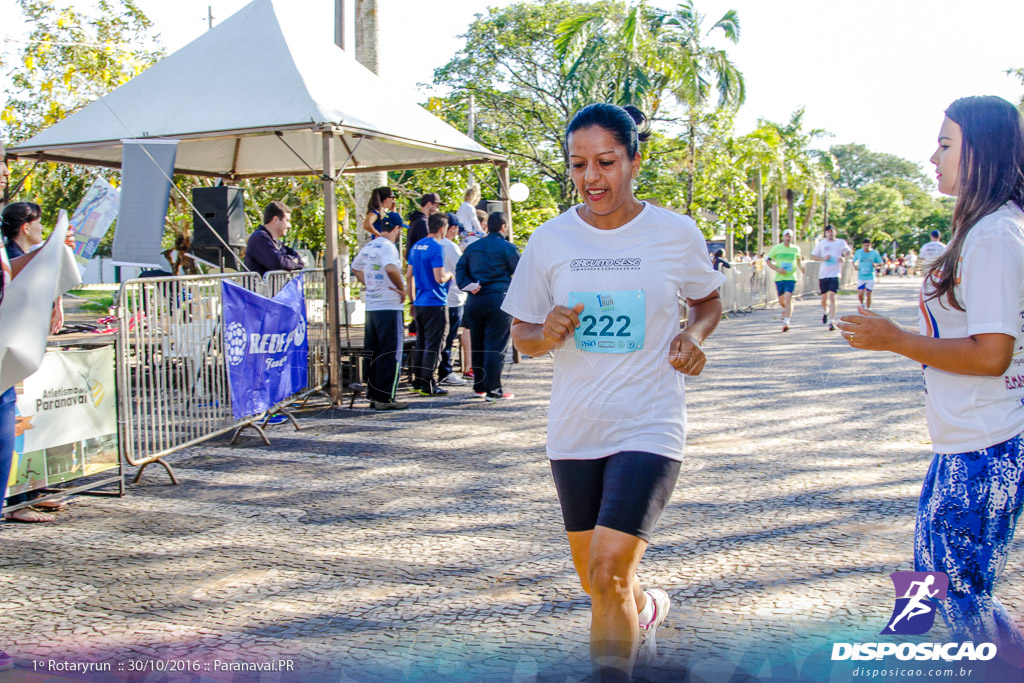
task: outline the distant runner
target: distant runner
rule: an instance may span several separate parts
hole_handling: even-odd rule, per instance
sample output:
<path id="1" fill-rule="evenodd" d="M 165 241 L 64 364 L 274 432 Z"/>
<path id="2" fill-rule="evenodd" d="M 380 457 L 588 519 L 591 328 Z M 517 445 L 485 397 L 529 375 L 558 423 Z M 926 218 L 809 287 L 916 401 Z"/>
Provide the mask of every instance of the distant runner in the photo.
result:
<path id="1" fill-rule="evenodd" d="M 858 268 L 858 279 L 857 284 L 858 298 L 861 305 L 867 308 L 871 307 L 872 292 L 875 286 L 875 277 L 876 265 L 885 263 L 878 251 L 872 248 L 872 243 L 870 239 L 864 239 L 862 247 L 854 253 L 853 262 Z"/>
<path id="2" fill-rule="evenodd" d="M 927 272 L 931 266 L 945 251 L 947 247 L 940 239 L 941 236 L 939 230 L 932 230 L 930 234 L 931 241 L 921 246 L 920 253 L 922 272 Z"/>
<path id="3" fill-rule="evenodd" d="M 836 311 L 835 295 L 839 290 L 841 272 L 843 259 L 853 252 L 845 240 L 836 239 L 834 226 L 829 225 L 824 228 L 824 239 L 818 242 L 811 254 L 811 259 L 824 262 L 820 268 L 819 277 L 819 288 L 823 311 L 822 324 L 828 324 L 830 332 L 835 329 L 834 322 Z"/>
<path id="4" fill-rule="evenodd" d="M 775 284 L 780 305 L 783 309 L 783 323 L 782 332 L 788 331 L 793 311 L 793 302 L 792 298 L 796 284 L 796 269 L 803 271 L 800 248 L 792 245 L 793 231 L 787 228 L 782 235 L 782 243 L 775 245 L 767 255 L 766 265 L 775 272 Z"/>

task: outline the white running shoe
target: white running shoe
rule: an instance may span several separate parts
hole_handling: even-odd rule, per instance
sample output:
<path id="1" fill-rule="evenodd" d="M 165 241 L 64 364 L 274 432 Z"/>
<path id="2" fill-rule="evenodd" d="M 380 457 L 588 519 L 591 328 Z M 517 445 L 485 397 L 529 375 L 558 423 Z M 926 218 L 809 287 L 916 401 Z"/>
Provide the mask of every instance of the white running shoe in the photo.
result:
<path id="1" fill-rule="evenodd" d="M 653 601 L 655 613 L 653 621 L 646 628 L 641 625 L 637 650 L 636 665 L 641 667 L 651 665 L 657 657 L 656 636 L 656 631 L 664 622 L 670 609 L 670 599 L 666 592 L 660 589 L 653 588 L 644 591 L 649 600 Z"/>
<path id="2" fill-rule="evenodd" d="M 467 384 L 467 381 L 465 379 L 461 378 L 454 373 L 450 373 L 443 379 L 438 383 L 446 386 L 462 386 Z"/>

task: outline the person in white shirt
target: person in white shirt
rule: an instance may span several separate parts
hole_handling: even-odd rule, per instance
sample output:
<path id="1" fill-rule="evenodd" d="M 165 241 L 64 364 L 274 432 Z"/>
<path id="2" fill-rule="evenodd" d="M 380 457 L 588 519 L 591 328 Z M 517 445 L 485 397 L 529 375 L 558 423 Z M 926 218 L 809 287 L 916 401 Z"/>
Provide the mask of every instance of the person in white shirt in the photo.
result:
<path id="1" fill-rule="evenodd" d="M 920 253 L 921 264 L 923 272 L 927 273 L 930 268 L 942 255 L 946 251 L 946 246 L 940 239 L 941 236 L 939 230 L 932 230 L 930 235 L 931 241 L 921 246 Z"/>
<path id="2" fill-rule="evenodd" d="M 379 226 L 380 236 L 365 245 L 357 254 L 351 266 L 354 275 L 364 285 L 366 309 L 365 345 L 370 354 L 369 369 L 367 373 L 367 396 L 374 410 L 400 410 L 408 407 L 408 403 L 395 401 L 395 393 L 399 379 L 403 352 L 405 287 L 401 273 L 401 258 L 395 244 L 401 234 L 402 224 L 384 221 Z"/>
<path id="3" fill-rule="evenodd" d="M 448 332 L 441 351 L 438 371 L 439 383 L 448 386 L 461 386 L 467 384 L 466 380 L 458 376 L 454 371 L 452 360 L 452 349 L 463 323 L 464 307 L 468 294 L 459 289 L 454 280 L 449 283 L 447 303 L 449 322 Z M 446 228 L 445 237 L 440 241 L 443 251 L 444 269 L 449 272 L 454 273 L 458 262 L 462 255 L 462 249 L 453 241 L 459 232 L 459 226 L 453 223 Z"/>
<path id="4" fill-rule="evenodd" d="M 474 183 L 467 190 L 464 196 L 464 201 L 456 212 L 456 217 L 463 226 L 465 234 L 460 237 L 463 249 L 486 235 L 477 214 L 476 206 L 481 200 L 481 189 L 479 184 Z"/>
<path id="5" fill-rule="evenodd" d="M 578 111 L 565 131 L 571 177 L 583 202 L 539 227 L 530 237 L 501 308 L 512 316 L 512 339 L 519 351 L 534 358 L 552 352 L 555 376 L 549 407 L 547 448 L 575 568 L 583 588 L 592 598 L 591 656 L 597 680 L 627 680 L 636 661 L 647 662 L 656 653 L 655 632 L 669 611 L 669 596 L 661 589 L 642 590 L 635 573 L 678 475 L 685 434 L 684 375 L 699 375 L 707 361 L 700 346 L 717 325 L 723 310 L 717 289 L 726 278 L 712 268 L 703 236 L 692 219 L 635 198 L 631 183 L 640 170 L 639 143 L 647 138 L 644 114 L 634 108 L 594 103 Z M 687 326 L 680 332 L 678 296 L 689 304 Z"/>
<path id="6" fill-rule="evenodd" d="M 1014 666 L 1017 679 L 1024 664 L 1024 632 L 992 593 L 1006 562 L 1016 523 L 1024 506 L 1024 249 L 1024 120 L 1015 106 L 999 97 L 970 97 L 957 100 L 946 110 L 932 162 L 936 167 L 939 192 L 956 197 L 951 244 L 926 273 L 920 296 L 919 334 L 903 329 L 892 321 L 861 308 L 859 314 L 842 316 L 840 326 L 850 345 L 859 349 L 893 351 L 923 365 L 927 422 L 935 454 L 925 480 L 918 507 L 914 554 L 917 571 L 943 572 L 950 578 L 947 598 L 938 604 L 953 639 L 995 643 L 1000 658 Z"/>
<path id="7" fill-rule="evenodd" d="M 835 295 L 839 291 L 842 263 L 846 256 L 853 253 L 846 240 L 836 239 L 834 226 L 829 225 L 824 228 L 824 239 L 818 242 L 812 251 L 811 256 L 812 260 L 824 262 L 820 268 L 819 275 L 819 288 L 823 311 L 822 324 L 828 324 L 830 332 L 835 329 L 834 322 L 836 311 Z"/>

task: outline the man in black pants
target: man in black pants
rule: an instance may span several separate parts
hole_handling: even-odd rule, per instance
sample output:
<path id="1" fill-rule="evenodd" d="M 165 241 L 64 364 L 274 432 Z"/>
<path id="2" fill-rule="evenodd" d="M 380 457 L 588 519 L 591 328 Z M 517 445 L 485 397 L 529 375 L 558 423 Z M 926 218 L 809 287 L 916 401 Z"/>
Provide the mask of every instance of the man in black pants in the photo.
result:
<path id="1" fill-rule="evenodd" d="M 361 249 L 356 256 L 351 267 L 356 278 L 364 285 L 366 309 L 365 344 L 371 355 L 367 377 L 367 396 L 374 410 L 400 410 L 408 407 L 407 403 L 396 401 L 395 394 L 400 372 L 404 335 L 403 311 L 405 296 L 405 288 L 401 274 L 401 258 L 395 244 L 401 233 L 401 223 L 382 221 L 380 235 Z"/>
<path id="2" fill-rule="evenodd" d="M 428 218 L 428 236 L 418 241 L 410 251 L 407 279 L 414 290 L 415 320 L 418 333 L 412 362 L 413 374 L 413 389 L 424 396 L 446 395 L 448 391 L 437 386 L 435 375 L 441 348 L 448 330 L 448 316 L 447 305 L 448 283 L 454 275 L 444 268 L 443 248 L 441 244 L 447 224 L 447 215 L 435 213 Z"/>
<path id="3" fill-rule="evenodd" d="M 494 212 L 487 219 L 488 236 L 468 246 L 456 267 L 456 280 L 461 290 L 471 293 L 465 305 L 465 315 L 472 342 L 471 354 L 474 377 L 474 392 L 489 401 L 509 400 L 515 396 L 504 392 L 501 385 L 501 375 L 505 360 L 505 354 L 510 336 L 511 317 L 500 308 L 519 260 L 519 251 L 506 239 L 507 229 L 504 213 Z"/>

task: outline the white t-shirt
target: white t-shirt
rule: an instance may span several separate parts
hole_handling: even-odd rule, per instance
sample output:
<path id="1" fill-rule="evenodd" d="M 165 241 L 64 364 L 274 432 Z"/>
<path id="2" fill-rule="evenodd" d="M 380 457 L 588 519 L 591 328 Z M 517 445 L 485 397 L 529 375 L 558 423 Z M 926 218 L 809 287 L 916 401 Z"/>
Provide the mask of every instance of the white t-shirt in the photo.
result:
<path id="1" fill-rule="evenodd" d="M 834 239 L 830 241 L 826 239 L 822 239 L 817 244 L 812 251 L 812 255 L 827 258 L 828 260 L 821 263 L 819 274 L 819 279 L 839 277 L 842 267 L 842 255 L 848 251 L 852 251 L 846 241 L 841 239 Z"/>
<path id="2" fill-rule="evenodd" d="M 940 241 L 931 241 L 921 246 L 920 257 L 922 261 L 922 265 L 927 268 L 933 262 L 943 254 L 947 246 Z"/>
<path id="3" fill-rule="evenodd" d="M 443 250 L 444 270 L 451 272 L 454 275 L 457 263 L 462 255 L 462 251 L 456 243 L 446 238 L 441 240 L 441 245 Z M 458 307 L 464 305 L 468 295 L 459 289 L 454 278 L 449 281 L 448 297 L 447 302 L 448 307 Z"/>
<path id="4" fill-rule="evenodd" d="M 1024 212 L 1012 204 L 1007 205 L 981 219 L 968 233 L 963 246 L 958 283 L 954 288 L 957 300 L 966 312 L 953 308 L 945 297 L 929 297 L 934 288 L 928 278 L 923 285 L 919 312 L 920 334 L 940 338 L 964 338 L 974 334 L 1000 333 L 1015 337 L 1013 360 L 1004 374 L 998 377 L 982 377 L 953 374 L 929 367 L 925 368 L 927 420 L 935 452 L 944 454 L 968 452 L 1001 443 L 1024 431 L 1024 246 Z"/>
<path id="5" fill-rule="evenodd" d="M 461 223 L 466 234 L 463 239 L 463 245 L 467 246 L 487 235 L 480 222 L 476 212 L 476 208 L 468 202 L 464 201 L 456 212 L 456 216 Z"/>
<path id="6" fill-rule="evenodd" d="M 351 268 L 364 272 L 366 311 L 403 310 L 403 302 L 386 272 L 386 265 L 395 265 L 401 273 L 401 262 L 397 247 L 386 237 L 377 237 L 360 250 L 353 261 Z"/>
<path id="7" fill-rule="evenodd" d="M 541 324 L 555 305 L 569 305 L 570 292 L 603 293 L 643 295 L 643 348 L 629 353 L 602 353 L 579 350 L 573 337 L 554 350 L 554 374 L 549 411 L 547 453 L 551 459 L 594 459 L 629 450 L 650 452 L 681 461 L 685 438 L 684 376 L 668 364 L 669 343 L 680 333 L 678 295 L 696 300 L 712 294 L 726 279 L 711 267 L 704 238 L 692 219 L 646 203 L 639 216 L 615 230 L 601 230 L 587 224 L 578 216 L 579 205 L 540 226 L 529 239 L 501 309 L 523 322 Z M 609 338 L 616 333 L 609 320 Z M 605 332 L 594 326 L 592 334 Z"/>

